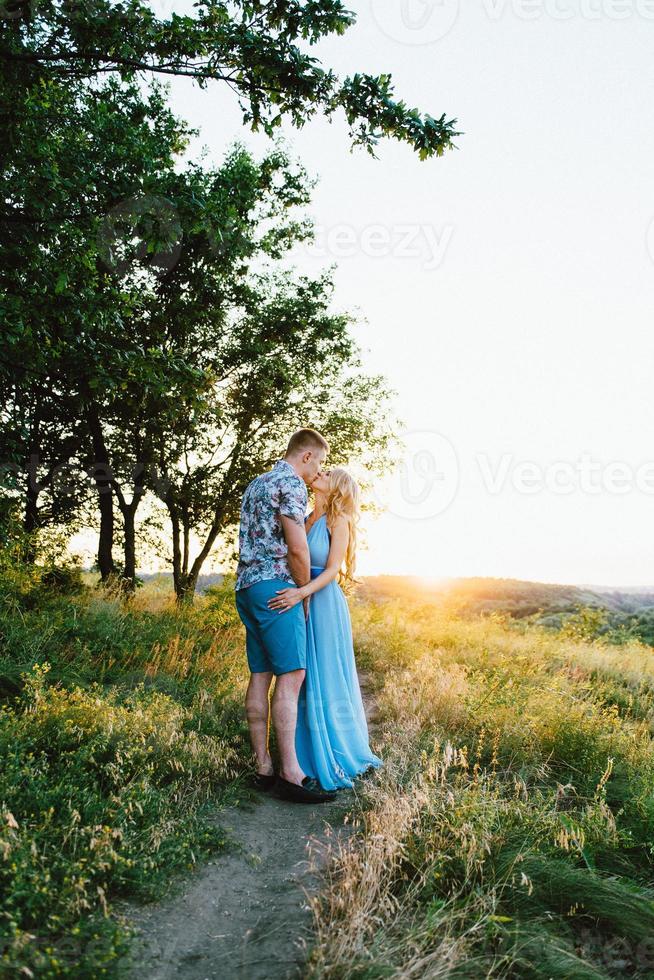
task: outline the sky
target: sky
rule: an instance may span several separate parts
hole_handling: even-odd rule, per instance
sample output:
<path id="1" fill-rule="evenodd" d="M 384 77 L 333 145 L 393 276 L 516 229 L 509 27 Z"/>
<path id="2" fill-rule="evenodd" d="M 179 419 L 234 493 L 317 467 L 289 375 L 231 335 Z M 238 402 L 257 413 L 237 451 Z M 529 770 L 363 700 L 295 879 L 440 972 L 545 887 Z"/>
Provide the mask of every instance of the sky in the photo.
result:
<path id="1" fill-rule="evenodd" d="M 374 160 L 362 148 L 351 153 L 345 122 L 317 118 L 300 131 L 284 127 L 292 151 L 319 180 L 311 207 L 319 239 L 295 253 L 297 267 L 312 274 L 336 261 L 336 303 L 366 319 L 354 329 L 367 371 L 383 373 L 397 394 L 392 409 L 406 423 L 405 448 L 396 471 L 377 483 L 374 497 L 388 509 L 381 517 L 364 519 L 368 547 L 359 554 L 358 572 L 434 576 L 498 576 L 550 582 L 654 586 L 652 563 L 654 468 L 652 429 L 654 329 L 654 0 L 388 0 L 355 0 L 356 27 L 314 50 L 338 74 L 391 72 L 398 97 L 432 115 L 458 119 L 457 150 L 423 163 L 406 144 L 385 141 Z M 236 137 L 260 154 L 267 141 L 243 128 L 235 99 L 218 85 L 201 92 L 184 79 L 171 83 L 172 108 L 202 131 L 192 151 L 205 147 L 216 164 Z M 187 0 L 152 0 L 159 12 L 184 11 Z"/>

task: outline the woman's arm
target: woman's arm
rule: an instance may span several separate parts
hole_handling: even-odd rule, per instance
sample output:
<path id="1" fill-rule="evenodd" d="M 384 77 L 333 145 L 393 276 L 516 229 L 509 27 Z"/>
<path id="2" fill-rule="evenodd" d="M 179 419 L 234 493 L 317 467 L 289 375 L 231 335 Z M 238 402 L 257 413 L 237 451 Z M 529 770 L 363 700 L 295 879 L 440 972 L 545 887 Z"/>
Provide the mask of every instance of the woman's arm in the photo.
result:
<path id="1" fill-rule="evenodd" d="M 345 558 L 349 534 L 349 526 L 346 516 L 340 515 L 331 532 L 331 543 L 326 567 L 317 577 L 301 587 L 296 589 L 291 588 L 280 590 L 267 602 L 270 608 L 282 610 L 290 608 L 298 602 L 302 601 L 323 588 L 336 578 Z"/>

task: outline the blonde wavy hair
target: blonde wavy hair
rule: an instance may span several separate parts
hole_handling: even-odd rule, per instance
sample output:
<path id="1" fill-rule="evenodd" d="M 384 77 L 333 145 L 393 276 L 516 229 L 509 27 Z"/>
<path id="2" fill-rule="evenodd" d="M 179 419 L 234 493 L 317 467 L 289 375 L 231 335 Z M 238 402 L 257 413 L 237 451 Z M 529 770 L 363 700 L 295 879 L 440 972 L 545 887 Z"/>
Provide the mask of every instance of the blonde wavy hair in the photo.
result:
<path id="1" fill-rule="evenodd" d="M 336 580 L 346 594 L 350 593 L 356 585 L 362 584 L 355 576 L 358 527 L 361 515 L 359 485 L 345 468 L 335 467 L 330 470 L 328 475 L 329 483 L 325 506 L 326 520 L 329 527 L 333 527 L 337 518 L 345 514 L 349 528 L 348 542 L 343 565 L 339 571 Z"/>

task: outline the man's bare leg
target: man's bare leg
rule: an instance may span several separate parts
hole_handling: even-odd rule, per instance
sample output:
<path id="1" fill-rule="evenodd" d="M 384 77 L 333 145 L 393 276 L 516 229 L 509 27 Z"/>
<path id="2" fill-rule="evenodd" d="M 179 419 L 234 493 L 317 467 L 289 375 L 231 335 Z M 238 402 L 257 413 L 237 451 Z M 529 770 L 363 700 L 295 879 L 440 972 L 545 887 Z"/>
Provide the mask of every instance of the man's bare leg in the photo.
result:
<path id="1" fill-rule="evenodd" d="M 257 773 L 269 775 L 273 773 L 273 765 L 269 750 L 269 691 L 273 674 L 269 672 L 251 674 L 246 696 L 245 707 L 251 742 L 257 765 Z"/>
<path id="2" fill-rule="evenodd" d="M 299 694 L 305 675 L 305 670 L 301 669 L 279 675 L 276 680 L 275 690 L 272 701 L 272 717 L 275 730 L 280 757 L 280 774 L 282 778 L 297 785 L 301 785 L 305 775 L 298 763 L 295 748 L 295 739 Z"/>

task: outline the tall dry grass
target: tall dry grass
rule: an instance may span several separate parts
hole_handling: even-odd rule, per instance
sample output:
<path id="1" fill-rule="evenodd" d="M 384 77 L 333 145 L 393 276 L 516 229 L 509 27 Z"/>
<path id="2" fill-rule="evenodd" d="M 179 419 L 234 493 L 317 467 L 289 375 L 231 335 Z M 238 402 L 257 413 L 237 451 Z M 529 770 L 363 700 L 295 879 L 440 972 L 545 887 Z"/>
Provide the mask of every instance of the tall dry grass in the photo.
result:
<path id="1" fill-rule="evenodd" d="M 351 604 L 358 660 L 376 691 L 379 721 L 373 739 L 386 764 L 361 790 L 356 813 L 362 833 L 342 844 L 324 892 L 314 903 L 317 939 L 310 964 L 313 977 L 654 977 L 654 757 L 651 708 L 652 650 L 637 643 L 618 648 L 560 638 L 541 630 L 517 628 L 501 617 L 467 620 L 420 596 L 377 597 L 375 602 L 357 601 Z"/>

